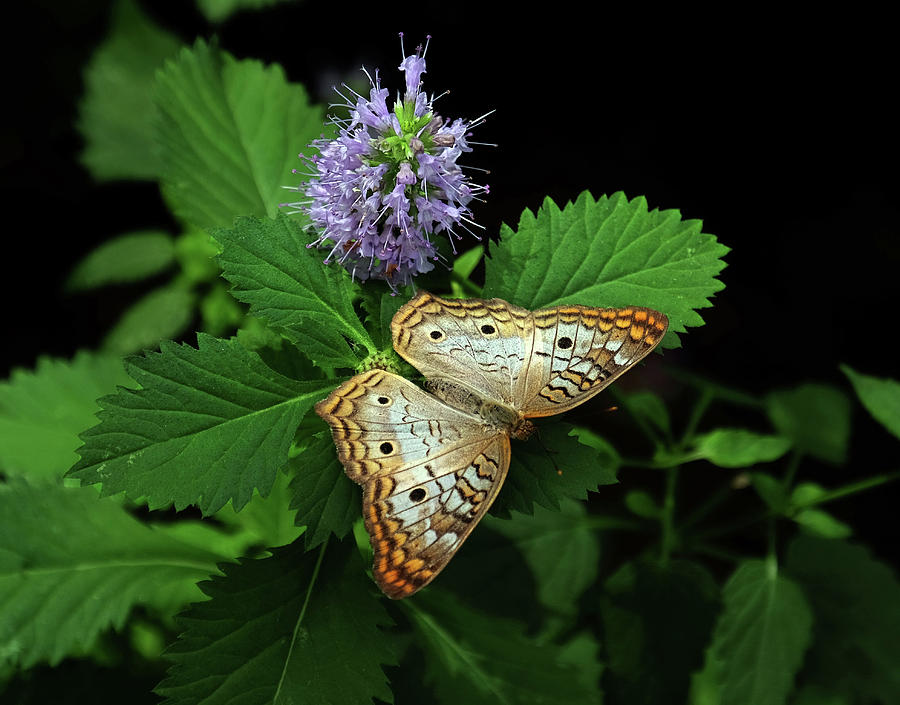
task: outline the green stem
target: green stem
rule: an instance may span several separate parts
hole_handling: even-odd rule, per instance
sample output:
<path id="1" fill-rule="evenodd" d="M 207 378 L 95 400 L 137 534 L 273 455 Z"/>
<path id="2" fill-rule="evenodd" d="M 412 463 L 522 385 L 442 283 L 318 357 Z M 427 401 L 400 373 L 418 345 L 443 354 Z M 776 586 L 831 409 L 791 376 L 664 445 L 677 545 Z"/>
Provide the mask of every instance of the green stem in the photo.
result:
<path id="1" fill-rule="evenodd" d="M 789 494 L 802 458 L 802 453 L 796 450 L 793 450 L 788 460 L 787 468 L 783 482 L 783 486 L 785 491 L 785 495 Z"/>
<path id="2" fill-rule="evenodd" d="M 662 533 L 660 562 L 663 567 L 667 566 L 675 543 L 674 515 L 675 511 L 675 495 L 678 473 L 680 466 L 674 466 L 666 470 L 666 487 L 660 520 Z"/>
<path id="3" fill-rule="evenodd" d="M 797 509 L 807 508 L 828 502 L 851 495 L 900 479 L 900 471 L 895 471 L 864 479 L 854 483 L 850 483 L 841 487 L 827 491 L 818 497 L 805 502 L 792 505 Z"/>
<path id="4" fill-rule="evenodd" d="M 695 510 L 678 525 L 681 530 L 696 524 L 702 520 L 718 506 L 732 495 L 734 491 L 731 486 L 730 482 L 722 486 L 713 494 L 699 507 Z"/>
<path id="5" fill-rule="evenodd" d="M 703 415 L 709 406 L 715 395 L 712 389 L 705 387 L 701 390 L 700 398 L 693 408 L 678 448 L 682 450 L 689 445 L 696 431 L 696 429 Z"/>

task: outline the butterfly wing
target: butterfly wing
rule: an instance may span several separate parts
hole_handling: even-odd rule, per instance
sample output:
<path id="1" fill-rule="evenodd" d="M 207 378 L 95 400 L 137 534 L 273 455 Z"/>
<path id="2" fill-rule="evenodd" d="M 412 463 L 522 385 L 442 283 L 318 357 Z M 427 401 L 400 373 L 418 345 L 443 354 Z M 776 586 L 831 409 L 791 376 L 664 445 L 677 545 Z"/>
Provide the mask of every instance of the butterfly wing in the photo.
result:
<path id="1" fill-rule="evenodd" d="M 668 327 L 668 317 L 657 311 L 643 307 L 595 308 L 580 306 L 560 306 L 534 311 L 533 318 L 535 331 L 533 348 L 523 375 L 522 396 L 516 407 L 526 418 L 546 416 L 561 413 L 587 401 L 650 353 L 662 339 Z"/>
<path id="2" fill-rule="evenodd" d="M 520 378 L 530 356 L 534 338 L 534 326 L 531 312 L 499 299 L 477 299 L 457 300 L 443 299 L 422 291 L 398 310 L 391 322 L 394 349 L 430 380 L 446 379 L 485 398 L 513 407 L 521 395 Z"/>
<path id="3" fill-rule="evenodd" d="M 331 427 L 339 458 L 348 476 L 363 487 L 363 515 L 375 554 L 373 570 L 377 583 L 389 598 L 406 598 L 431 581 L 443 569 L 490 506 L 506 476 L 510 459 L 509 436 L 487 428 L 477 417 L 450 406 L 401 377 L 381 370 L 372 370 L 349 379 L 316 406 L 316 411 Z"/>

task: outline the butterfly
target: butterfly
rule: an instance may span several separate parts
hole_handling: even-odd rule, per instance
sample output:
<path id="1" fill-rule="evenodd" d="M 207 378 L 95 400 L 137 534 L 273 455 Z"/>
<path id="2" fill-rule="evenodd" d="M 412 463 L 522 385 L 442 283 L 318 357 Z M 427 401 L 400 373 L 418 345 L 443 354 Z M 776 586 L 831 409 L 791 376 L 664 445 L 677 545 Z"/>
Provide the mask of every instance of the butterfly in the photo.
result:
<path id="1" fill-rule="evenodd" d="M 526 439 L 534 429 L 531 419 L 562 413 L 590 399 L 651 352 L 667 332 L 668 318 L 658 311 L 642 307 L 598 308 L 570 305 L 530 311 L 497 298 L 449 300 L 422 291 L 399 309 L 390 323 L 394 349 L 424 375 L 426 391 L 392 372 L 374 368 L 345 381 L 314 409 L 330 425 L 338 456 L 349 478 L 363 486 L 363 517 L 374 551 L 374 578 L 387 597 L 405 598 L 429 583 L 447 564 L 494 501 L 506 477 L 511 457 L 510 438 Z"/>

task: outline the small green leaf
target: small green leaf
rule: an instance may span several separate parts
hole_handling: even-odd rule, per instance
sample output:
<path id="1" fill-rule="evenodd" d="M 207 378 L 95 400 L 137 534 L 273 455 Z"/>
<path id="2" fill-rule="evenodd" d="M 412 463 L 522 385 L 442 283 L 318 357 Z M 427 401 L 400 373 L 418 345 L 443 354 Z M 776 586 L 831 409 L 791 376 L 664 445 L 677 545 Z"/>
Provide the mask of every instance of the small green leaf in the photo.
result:
<path id="1" fill-rule="evenodd" d="M 694 309 L 709 307 L 710 297 L 725 286 L 715 278 L 725 265 L 721 258 L 729 251 L 712 236 L 701 232 L 702 222 L 695 220 L 682 221 L 677 210 L 649 211 L 644 197 L 628 200 L 621 192 L 595 200 L 585 192 L 562 210 L 548 197 L 536 215 L 526 208 L 514 233 L 506 224 L 501 227 L 501 242 L 492 247 L 486 263 L 485 296 L 496 296 L 530 309 L 563 304 L 578 304 L 601 307 L 639 305 L 655 308 L 668 316 L 671 325 L 662 346 L 678 347 L 677 333 L 684 332 L 686 326 L 698 326 L 704 323 Z"/>
<path id="2" fill-rule="evenodd" d="M 338 459 L 331 432 L 323 432 L 313 437 L 306 448 L 289 462 L 294 472 L 289 488 L 292 496 L 290 507 L 297 510 L 295 521 L 298 526 L 306 526 L 305 540 L 307 551 L 326 541 L 331 533 L 341 539 L 351 531 L 354 522 L 361 516 L 361 494 L 356 484 L 347 477 Z"/>
<path id="3" fill-rule="evenodd" d="M 154 25 L 132 0 L 120 0 L 114 5 L 110 31 L 107 40 L 97 48 L 84 72 L 85 92 L 79 108 L 78 126 L 86 145 L 80 159 L 96 180 L 128 179 L 157 179 L 162 171 L 162 166 L 155 148 L 154 127 L 157 115 L 152 98 L 152 88 L 156 70 L 161 67 L 166 59 L 175 55 L 180 45 L 178 38 Z"/>
<path id="4" fill-rule="evenodd" d="M 789 439 L 780 436 L 760 434 L 743 429 L 731 429 L 721 428 L 695 437 L 695 451 L 699 456 L 720 467 L 731 468 L 748 467 L 755 464 L 774 461 L 786 453 L 792 444 Z"/>
<path id="5" fill-rule="evenodd" d="M 617 465 L 608 456 L 592 447 L 579 442 L 574 436 L 574 427 L 564 423 L 551 423 L 541 427 L 527 443 L 516 443 L 513 448 L 511 465 L 504 486 L 490 511 L 496 516 L 508 517 L 510 509 L 531 515 L 534 505 L 557 511 L 563 498 L 586 499 L 588 491 L 595 491 L 599 485 L 615 483 Z"/>
<path id="6" fill-rule="evenodd" d="M 788 546 L 786 570 L 804 589 L 812 605 L 815 621 L 815 638 L 804 668 L 810 679 L 830 692 L 843 694 L 852 702 L 893 703 L 900 690 L 900 639 L 900 583 L 892 566 L 875 558 L 866 547 L 839 540 L 800 535 Z"/>
<path id="7" fill-rule="evenodd" d="M 60 477 L 77 459 L 76 450 L 81 444 L 77 435 L 97 421 L 95 415 L 100 408 L 96 401 L 100 397 L 113 392 L 119 384 L 124 385 L 131 382 L 118 357 L 81 352 L 70 362 L 40 357 L 34 371 L 14 370 L 9 381 L 0 382 L 0 470 L 9 475 L 26 475 L 30 477 Z"/>
<path id="8" fill-rule="evenodd" d="M 216 24 L 221 23 L 237 12 L 263 9 L 291 0 L 197 0 L 197 5 L 209 22 Z"/>
<path id="9" fill-rule="evenodd" d="M 656 430 L 661 431 L 667 438 L 671 433 L 671 424 L 668 412 L 662 399 L 654 393 L 648 390 L 639 391 L 621 395 L 625 405 L 630 412 L 641 419 L 650 423 Z"/>
<path id="10" fill-rule="evenodd" d="M 126 491 L 132 497 L 146 496 L 151 509 L 174 504 L 177 510 L 194 503 L 206 514 L 215 512 L 231 500 L 238 511 L 249 501 L 255 487 L 265 496 L 271 489 L 277 470 L 284 466 L 297 425 L 313 404 L 323 398 L 333 383 L 326 380 L 301 382 L 286 378 L 265 365 L 257 354 L 246 351 L 235 341 L 223 341 L 199 333 L 198 348 L 164 342 L 160 352 L 127 360 L 127 371 L 144 389 L 120 391 L 101 400 L 100 423 L 82 435 L 81 461 L 67 474 L 89 484 L 102 483 L 104 496 Z"/>
<path id="11" fill-rule="evenodd" d="M 325 265 L 306 248 L 304 236 L 298 225 L 284 216 L 274 219 L 238 218 L 231 229 L 216 229 L 213 233 L 224 249 L 219 257 L 224 275 L 234 286 L 232 293 L 239 300 L 250 305 L 250 313 L 263 319 L 316 362 L 328 367 L 355 367 L 369 354 L 377 352 L 377 347 L 359 319 L 353 306 L 355 291 L 348 274 L 339 267 Z"/>
<path id="12" fill-rule="evenodd" d="M 766 403 L 769 417 L 779 434 L 791 440 L 797 449 L 819 459 L 833 463 L 841 463 L 845 459 L 850 428 L 850 407 L 848 398 L 837 388 L 820 384 L 806 384 L 793 389 L 773 392 L 767 396 Z"/>
<path id="13" fill-rule="evenodd" d="M 657 519 L 662 515 L 662 510 L 657 504 L 654 498 L 648 493 L 642 490 L 634 490 L 628 492 L 625 497 L 625 505 L 632 513 L 643 518 L 650 519 Z"/>
<path id="14" fill-rule="evenodd" d="M 518 622 L 481 613 L 461 603 L 450 592 L 429 589 L 400 604 L 409 615 L 417 634 L 417 647 L 423 650 L 426 662 L 426 682 L 434 685 L 439 702 L 448 705 L 463 703 L 467 705 L 507 705 L 537 703 L 562 705 L 600 703 L 599 683 L 586 683 L 586 678 L 575 669 L 571 651 L 549 644 L 540 644 L 526 637 L 522 627 Z"/>
<path id="15" fill-rule="evenodd" d="M 174 262 L 174 242 L 172 237 L 166 233 L 158 231 L 140 231 L 119 236 L 104 243 L 85 256 L 74 268 L 67 282 L 68 289 L 73 290 L 91 289 L 111 284 L 141 280 L 162 271 Z"/>
<path id="16" fill-rule="evenodd" d="M 95 490 L 48 484 L 30 485 L 19 479 L 0 484 L 0 665 L 10 661 L 26 668 L 44 659 L 53 665 L 68 655 L 84 653 L 104 629 L 121 629 L 130 610 L 137 604 L 153 605 L 166 610 L 176 610 L 189 600 L 201 598 L 194 583 L 216 571 L 216 561 L 225 557 L 177 540 L 138 522 L 117 502 L 99 499 Z"/>
<path id="17" fill-rule="evenodd" d="M 156 689 L 168 705 L 195 703 L 239 703 L 254 705 L 301 703 L 370 704 L 375 697 L 387 702 L 394 701 L 381 666 L 396 664 L 394 639 L 382 629 L 392 623 L 380 602 L 371 596 L 371 586 L 349 543 L 333 541 L 312 552 L 303 552 L 300 543 L 274 550 L 270 558 L 243 561 L 238 565 L 225 567 L 225 578 L 216 577 L 199 585 L 211 600 L 195 605 L 177 619 L 184 631 L 164 656 L 173 663 L 167 678 Z"/>
<path id="18" fill-rule="evenodd" d="M 750 479 L 754 488 L 766 504 L 772 511 L 780 514 L 786 510 L 787 504 L 787 497 L 785 488 L 782 482 L 768 474 L 759 472 L 750 473 Z"/>
<path id="19" fill-rule="evenodd" d="M 608 579 L 600 607 L 609 662 L 605 678 L 612 701 L 634 705 L 684 702 L 689 686 L 690 672 L 702 664 L 703 651 L 712 629 L 719 600 L 717 583 L 703 566 L 685 561 L 671 561 L 664 568 L 655 563 L 642 561 L 627 563 Z"/>
<path id="20" fill-rule="evenodd" d="M 792 519 L 809 533 L 824 538 L 846 538 L 853 534 L 852 528 L 847 524 L 835 518 L 825 511 L 817 509 L 804 509 L 792 515 Z"/>
<path id="21" fill-rule="evenodd" d="M 273 216 L 284 199 L 283 185 L 297 185 L 300 179 L 290 171 L 299 164 L 297 154 L 322 132 L 324 110 L 311 105 L 303 86 L 288 83 L 279 65 L 266 66 L 255 60 L 239 60 L 199 39 L 191 49 L 185 48 L 158 73 L 156 102 L 161 118 L 158 132 L 165 171 L 163 189 L 176 214 L 196 227 L 229 226 L 236 215 Z"/>
<path id="22" fill-rule="evenodd" d="M 847 365 L 841 365 L 841 369 L 851 382 L 862 404 L 876 420 L 895 436 L 900 438 L 900 382 L 889 378 L 879 378 L 858 373 Z"/>
<path id="23" fill-rule="evenodd" d="M 156 348 L 160 341 L 175 338 L 186 329 L 193 317 L 195 296 L 193 292 L 177 284 L 170 284 L 151 291 L 129 308 L 106 335 L 102 343 L 102 349 L 106 352 L 117 355 L 123 355 Z"/>
<path id="24" fill-rule="evenodd" d="M 793 581 L 780 575 L 763 561 L 752 560 L 741 563 L 724 588 L 723 597 L 724 609 L 715 628 L 706 668 L 711 669 L 718 685 L 721 705 L 777 705 L 786 701 L 811 639 L 812 615 L 804 595 Z"/>

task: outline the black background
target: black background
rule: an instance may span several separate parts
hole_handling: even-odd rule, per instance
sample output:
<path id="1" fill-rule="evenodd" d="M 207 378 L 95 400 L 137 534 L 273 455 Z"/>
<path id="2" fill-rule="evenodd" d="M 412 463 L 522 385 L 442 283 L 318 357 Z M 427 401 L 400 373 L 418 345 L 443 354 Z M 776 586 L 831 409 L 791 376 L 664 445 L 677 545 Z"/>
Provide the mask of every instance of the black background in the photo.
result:
<path id="1" fill-rule="evenodd" d="M 490 197 L 475 216 L 494 235 L 504 221 L 514 227 L 523 208 L 538 208 L 546 194 L 561 205 L 584 191 L 646 196 L 651 207 L 678 209 L 732 249 L 713 308 L 700 311 L 707 324 L 683 337 L 684 349 L 667 353 L 665 362 L 755 393 L 815 379 L 849 388 L 836 366 L 842 361 L 867 374 L 899 377 L 896 360 L 898 237 L 898 157 L 895 56 L 885 17 L 826 15 L 660 15 L 650 8 L 577 10 L 567 3 L 490 16 L 487 3 L 396 4 L 296 3 L 239 15 L 214 28 L 188 3 L 143 2 L 142 6 L 157 22 L 187 42 L 217 34 L 223 47 L 238 57 L 282 63 L 290 80 L 305 83 L 320 102 L 332 99 L 329 87 L 362 67 L 380 67 L 385 86 L 401 86 L 399 30 L 406 32 L 407 52 L 431 33 L 425 89 L 437 93 L 450 89 L 439 105 L 443 116 L 471 118 L 496 109 L 474 138 L 499 145 L 479 149 L 464 161 L 489 170 Z M 6 317 L 2 368 L 31 367 L 39 354 L 69 357 L 80 348 L 94 348 L 141 286 L 70 297 L 60 285 L 73 263 L 97 244 L 123 232 L 152 227 L 176 229 L 152 183 L 95 184 L 77 160 L 82 146 L 75 124 L 85 62 L 107 33 L 110 2 L 37 2 L 26 5 L 9 41 L 2 150 L 5 248 L 2 297 Z M 831 486 L 896 468 L 896 444 L 856 406 L 849 468 L 804 466 L 800 476 Z M 833 508 L 873 544 L 883 540 L 891 491 L 879 491 Z M 675 382 L 660 381 L 665 394 L 679 397 Z"/>

